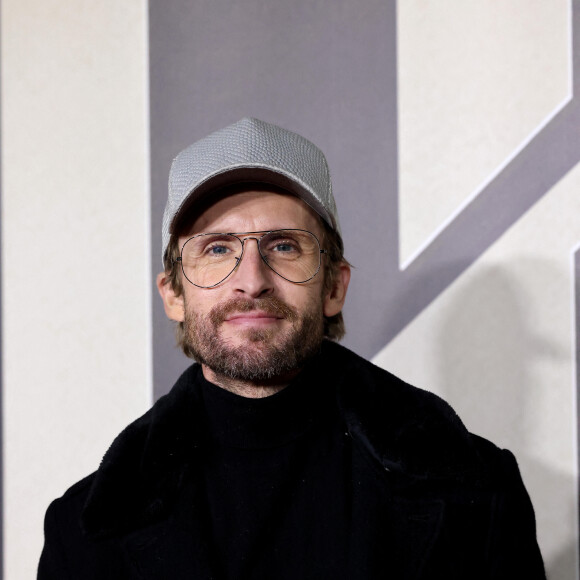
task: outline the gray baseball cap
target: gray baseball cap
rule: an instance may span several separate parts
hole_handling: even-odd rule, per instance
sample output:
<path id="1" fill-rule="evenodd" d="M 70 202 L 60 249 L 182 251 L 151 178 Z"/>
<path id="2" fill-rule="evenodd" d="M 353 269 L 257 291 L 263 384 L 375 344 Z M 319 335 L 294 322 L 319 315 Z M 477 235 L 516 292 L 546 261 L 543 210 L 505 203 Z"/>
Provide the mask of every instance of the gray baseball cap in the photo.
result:
<path id="1" fill-rule="evenodd" d="M 270 184 L 284 189 L 298 196 L 316 211 L 330 227 L 340 234 L 340 228 L 327 161 L 321 150 L 302 136 L 277 126 L 252 118 L 244 118 L 239 121 L 211 134 L 186 148 L 173 160 L 169 176 L 169 194 L 163 217 L 162 231 L 163 257 L 168 246 L 171 234 L 179 216 L 196 202 L 209 196 L 211 192 L 232 184 L 248 182 Z"/>

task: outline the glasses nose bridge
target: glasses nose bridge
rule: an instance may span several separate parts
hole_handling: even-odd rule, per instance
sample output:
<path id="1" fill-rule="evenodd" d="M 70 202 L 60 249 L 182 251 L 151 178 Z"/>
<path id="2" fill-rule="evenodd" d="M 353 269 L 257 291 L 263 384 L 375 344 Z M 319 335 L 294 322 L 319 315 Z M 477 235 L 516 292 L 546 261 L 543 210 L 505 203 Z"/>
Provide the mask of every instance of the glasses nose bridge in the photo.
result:
<path id="1" fill-rule="evenodd" d="M 255 240 L 258 244 L 259 245 L 260 240 L 262 236 L 258 237 L 254 236 L 245 236 L 242 238 L 238 236 L 236 236 L 241 242 L 243 247 L 247 240 Z"/>
<path id="2" fill-rule="evenodd" d="M 255 240 L 257 245 L 258 252 L 263 261 L 267 263 L 265 258 L 262 253 L 260 244 L 261 240 L 266 234 L 260 236 L 256 236 L 250 235 L 242 237 L 236 236 L 240 241 L 242 246 L 242 251 L 239 262 L 240 262 L 243 257 L 245 249 L 245 242 L 249 240 Z"/>

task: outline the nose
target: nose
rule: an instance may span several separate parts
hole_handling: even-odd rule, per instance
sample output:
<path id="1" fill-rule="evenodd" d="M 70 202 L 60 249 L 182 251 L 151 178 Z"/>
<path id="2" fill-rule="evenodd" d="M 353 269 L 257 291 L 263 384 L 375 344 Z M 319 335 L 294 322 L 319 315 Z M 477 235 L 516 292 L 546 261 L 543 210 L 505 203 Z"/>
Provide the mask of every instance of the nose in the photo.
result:
<path id="1" fill-rule="evenodd" d="M 232 277 L 232 283 L 236 292 L 243 293 L 253 298 L 264 296 L 273 292 L 272 272 L 260 255 L 258 247 L 258 239 L 253 237 L 244 238 L 244 246 L 241 260 L 236 269 Z"/>

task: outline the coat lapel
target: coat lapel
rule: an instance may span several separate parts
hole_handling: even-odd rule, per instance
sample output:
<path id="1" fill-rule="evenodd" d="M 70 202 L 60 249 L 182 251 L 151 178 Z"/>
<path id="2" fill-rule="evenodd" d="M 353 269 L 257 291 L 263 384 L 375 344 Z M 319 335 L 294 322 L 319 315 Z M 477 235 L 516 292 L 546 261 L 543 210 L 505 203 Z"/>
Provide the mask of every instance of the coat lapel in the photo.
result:
<path id="1" fill-rule="evenodd" d="M 340 366 L 336 364 L 336 357 L 344 350 L 337 345 L 328 345 L 325 368 L 340 367 L 340 375 L 332 377 L 337 387 L 338 405 L 352 439 L 352 507 L 350 567 L 353 580 L 381 580 L 387 577 L 408 580 L 432 578 L 433 548 L 441 537 L 448 506 L 442 495 L 435 499 L 428 492 L 434 484 L 450 489 L 468 482 L 472 485 L 481 477 L 480 461 L 467 431 L 451 407 L 434 395 L 405 384 L 398 378 L 348 352 L 342 357 Z"/>
<path id="2" fill-rule="evenodd" d="M 207 540 L 210 536 L 207 521 L 207 515 L 204 510 L 203 488 L 189 477 L 182 487 L 174 507 L 168 517 L 145 528 L 137 531 L 127 536 L 124 545 L 128 560 L 138 578 L 144 580 L 192 580 L 199 579 L 208 580 L 215 578 L 211 550 Z"/>
<path id="3" fill-rule="evenodd" d="M 373 458 L 367 457 L 364 449 L 353 447 L 353 482 L 350 563 L 350 577 L 354 580 L 381 580 L 387 577 L 409 580 L 420 579 L 442 526 L 445 504 L 440 500 L 433 500 L 410 494 L 404 485 L 393 485 L 387 473 L 371 463 Z"/>
<path id="4" fill-rule="evenodd" d="M 144 580 L 164 580 L 168 578 L 175 580 L 184 580 L 207 579 L 211 578 L 208 559 L 205 553 L 205 547 L 200 541 L 199 536 L 192 531 L 175 526 L 171 518 L 134 534 L 126 540 L 125 547 L 130 565 L 135 573 L 135 577 Z"/>

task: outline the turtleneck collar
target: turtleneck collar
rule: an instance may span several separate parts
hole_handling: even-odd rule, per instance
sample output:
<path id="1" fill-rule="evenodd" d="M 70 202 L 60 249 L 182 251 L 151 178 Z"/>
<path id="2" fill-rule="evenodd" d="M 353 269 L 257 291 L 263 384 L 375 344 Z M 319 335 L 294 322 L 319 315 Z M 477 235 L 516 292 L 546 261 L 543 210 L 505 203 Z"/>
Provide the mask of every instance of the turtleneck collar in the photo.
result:
<path id="1" fill-rule="evenodd" d="M 270 448 L 283 445 L 299 437 L 310 429 L 316 418 L 320 416 L 321 391 L 322 385 L 313 381 L 310 373 L 305 369 L 286 387 L 273 395 L 262 398 L 247 398 L 226 390 L 206 380 L 200 367 L 198 372 L 208 429 L 212 441 L 221 445 L 238 448 Z"/>

